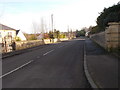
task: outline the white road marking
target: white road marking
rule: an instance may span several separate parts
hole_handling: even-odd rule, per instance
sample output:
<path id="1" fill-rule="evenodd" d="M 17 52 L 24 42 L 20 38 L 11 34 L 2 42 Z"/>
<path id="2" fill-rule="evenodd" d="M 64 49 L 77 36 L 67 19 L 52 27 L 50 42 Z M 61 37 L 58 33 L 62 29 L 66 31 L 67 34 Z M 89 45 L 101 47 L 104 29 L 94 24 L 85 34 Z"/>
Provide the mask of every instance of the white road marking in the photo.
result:
<path id="1" fill-rule="evenodd" d="M 54 49 L 50 51 L 49 51 L 42 55 L 44 56 L 54 51 Z"/>
<path id="2" fill-rule="evenodd" d="M 12 70 L 9 72 L 1 76 L 0 77 L 1 78 L 2 78 L 18 70 L 29 64 L 35 60 L 32 60 L 28 62 L 13 70 Z M 54 51 L 54 50 L 54 49 L 47 52 L 44 54 L 42 55 L 44 56 Z M 61 48 L 65 46 L 65 45 L 61 46 L 58 48 Z M 40 58 L 38 55 L 37 58 Z"/>
<path id="3" fill-rule="evenodd" d="M 84 68 L 85 74 L 87 78 L 87 79 L 90 84 L 92 88 L 98 88 L 98 87 L 93 80 L 89 72 L 87 67 L 86 54 L 85 41 L 84 43 Z"/>
<path id="4" fill-rule="evenodd" d="M 28 62 L 15 69 L 1 76 L 0 77 L 1 78 L 2 78 L 18 70 L 29 64 L 35 60 L 32 60 Z"/>

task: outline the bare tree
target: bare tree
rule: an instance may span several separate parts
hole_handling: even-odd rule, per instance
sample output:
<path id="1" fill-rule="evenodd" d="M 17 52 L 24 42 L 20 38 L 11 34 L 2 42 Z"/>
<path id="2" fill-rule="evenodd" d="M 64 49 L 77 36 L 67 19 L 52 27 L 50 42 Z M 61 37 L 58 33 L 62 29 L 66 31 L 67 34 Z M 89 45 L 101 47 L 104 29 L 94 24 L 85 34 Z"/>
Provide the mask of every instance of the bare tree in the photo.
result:
<path id="1" fill-rule="evenodd" d="M 45 21 L 45 18 L 43 17 L 41 17 L 39 22 L 33 22 L 33 34 L 34 32 L 35 36 L 38 36 L 36 34 L 40 33 L 40 34 L 38 38 L 43 40 L 44 38 L 44 34 L 46 30 L 47 33 L 47 25 Z"/>
<path id="2" fill-rule="evenodd" d="M 41 21 L 41 26 L 40 24 L 41 29 L 41 33 L 44 33 L 45 29 L 44 31 L 45 26 L 44 28 L 44 21 L 42 16 Z"/>
<path id="3" fill-rule="evenodd" d="M 37 23 L 35 22 L 31 23 L 33 24 L 33 33 L 36 38 L 37 36 L 36 37 L 37 32 L 36 34 L 37 28 Z"/>

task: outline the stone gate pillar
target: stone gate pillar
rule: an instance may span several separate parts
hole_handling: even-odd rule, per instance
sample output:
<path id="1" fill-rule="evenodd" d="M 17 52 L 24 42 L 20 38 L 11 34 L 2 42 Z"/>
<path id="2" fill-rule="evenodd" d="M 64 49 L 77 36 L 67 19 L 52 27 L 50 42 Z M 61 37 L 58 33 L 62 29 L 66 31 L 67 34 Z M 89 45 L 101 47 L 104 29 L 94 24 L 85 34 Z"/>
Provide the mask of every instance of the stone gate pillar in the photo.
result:
<path id="1" fill-rule="evenodd" d="M 111 49 L 116 49 L 120 48 L 120 21 L 119 23 L 113 22 L 112 23 L 108 23 L 109 27 L 107 27 L 105 31 L 106 44 L 106 48 L 109 52 Z"/>

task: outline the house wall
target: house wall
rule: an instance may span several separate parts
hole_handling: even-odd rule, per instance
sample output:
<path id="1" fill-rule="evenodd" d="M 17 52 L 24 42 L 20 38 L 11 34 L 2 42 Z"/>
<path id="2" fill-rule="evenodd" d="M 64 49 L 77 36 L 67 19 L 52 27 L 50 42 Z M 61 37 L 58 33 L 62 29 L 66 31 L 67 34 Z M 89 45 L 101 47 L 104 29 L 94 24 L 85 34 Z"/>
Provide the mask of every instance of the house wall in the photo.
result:
<path id="1" fill-rule="evenodd" d="M 20 31 L 19 32 L 17 36 L 18 37 L 22 40 L 22 41 L 27 40 L 23 33 Z"/>
<path id="2" fill-rule="evenodd" d="M 0 44 L 2 46 L 2 52 L 10 52 L 12 50 L 12 47 L 10 46 L 12 42 L 12 40 L 15 40 L 15 37 L 16 37 L 16 31 L 15 30 L 0 30 Z M 10 35 L 8 36 L 8 35 Z M 9 37 L 9 36 L 11 36 Z M 5 42 L 5 41 L 7 41 Z"/>
<path id="3" fill-rule="evenodd" d="M 16 31 L 15 30 L 0 30 L 0 38 L 1 40 L 0 41 L 2 41 L 2 38 L 3 38 L 8 35 L 8 33 L 13 33 L 11 35 L 12 36 L 12 39 L 15 39 L 16 36 Z M 0 42 L 1 43 L 1 42 Z"/>

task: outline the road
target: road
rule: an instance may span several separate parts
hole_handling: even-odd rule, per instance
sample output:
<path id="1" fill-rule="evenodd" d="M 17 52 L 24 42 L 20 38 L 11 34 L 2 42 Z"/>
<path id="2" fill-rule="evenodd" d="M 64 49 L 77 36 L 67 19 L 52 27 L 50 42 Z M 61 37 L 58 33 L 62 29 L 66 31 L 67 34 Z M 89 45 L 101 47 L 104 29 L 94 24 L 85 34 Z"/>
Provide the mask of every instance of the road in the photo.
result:
<path id="1" fill-rule="evenodd" d="M 84 40 L 80 39 L 76 39 L 72 40 L 59 43 L 47 45 L 40 46 L 33 50 L 25 53 L 7 58 L 4 58 L 2 62 L 3 68 L 2 66 L 3 72 L 2 70 L 3 74 L 0 78 L 2 78 L 2 83 L 3 88 L 90 88 L 90 86 L 85 76 L 83 63 L 84 61 Z"/>

